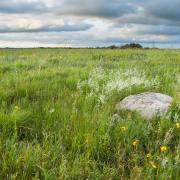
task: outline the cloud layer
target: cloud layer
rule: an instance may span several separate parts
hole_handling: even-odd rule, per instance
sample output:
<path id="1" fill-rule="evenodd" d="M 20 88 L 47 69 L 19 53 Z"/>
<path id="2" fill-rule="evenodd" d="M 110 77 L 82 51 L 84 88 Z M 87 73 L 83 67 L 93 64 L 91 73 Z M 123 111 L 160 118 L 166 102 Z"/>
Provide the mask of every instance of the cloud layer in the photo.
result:
<path id="1" fill-rule="evenodd" d="M 136 42 L 149 44 L 166 45 L 178 47 L 180 43 L 180 13 L 179 9 L 180 5 L 180 0 L 153 0 L 149 1 L 143 0 L 85 0 L 87 1 L 79 0 L 25 0 L 0 0 L 0 47 L 9 46 L 17 47 L 24 46 L 28 47 L 31 46 L 96 46 L 126 43 L 127 42 Z"/>
<path id="2" fill-rule="evenodd" d="M 87 23 L 79 22 L 78 24 L 70 23 L 66 23 L 62 25 L 55 25 L 51 24 L 39 26 L 40 27 L 33 27 L 29 26 L 25 27 L 12 26 L 8 26 L 4 25 L 0 26 L 0 33 L 27 33 L 44 32 L 72 32 L 81 31 L 85 31 L 91 28 L 93 25 Z"/>

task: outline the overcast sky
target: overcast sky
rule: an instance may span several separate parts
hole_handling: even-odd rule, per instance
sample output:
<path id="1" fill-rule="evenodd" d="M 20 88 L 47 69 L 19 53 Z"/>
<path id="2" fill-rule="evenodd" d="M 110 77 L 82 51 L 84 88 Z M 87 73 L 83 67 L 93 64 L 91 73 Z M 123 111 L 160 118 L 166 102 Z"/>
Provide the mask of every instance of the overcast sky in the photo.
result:
<path id="1" fill-rule="evenodd" d="M 141 43 L 148 46 L 175 47 L 180 47 L 180 0 L 0 0 L 0 47 L 26 47 L 49 46 L 71 46 L 75 47 L 90 46 L 106 46 L 114 44 L 119 45 L 122 43 L 134 42 Z"/>

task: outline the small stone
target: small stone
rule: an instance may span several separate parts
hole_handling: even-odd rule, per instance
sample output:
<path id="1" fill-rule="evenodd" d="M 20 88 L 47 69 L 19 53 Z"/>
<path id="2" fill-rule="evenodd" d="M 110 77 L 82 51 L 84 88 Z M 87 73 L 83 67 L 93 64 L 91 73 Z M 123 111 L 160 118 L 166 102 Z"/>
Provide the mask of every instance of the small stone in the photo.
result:
<path id="1" fill-rule="evenodd" d="M 169 96 L 164 94 L 158 93 L 148 92 L 144 92 L 146 93 L 143 93 L 135 95 L 131 95 L 122 100 L 121 102 L 116 105 L 116 109 L 119 110 L 121 109 L 124 110 L 136 111 L 138 113 L 144 118 L 151 119 L 154 117 L 158 116 L 162 116 L 166 114 L 173 100 L 172 97 Z"/>

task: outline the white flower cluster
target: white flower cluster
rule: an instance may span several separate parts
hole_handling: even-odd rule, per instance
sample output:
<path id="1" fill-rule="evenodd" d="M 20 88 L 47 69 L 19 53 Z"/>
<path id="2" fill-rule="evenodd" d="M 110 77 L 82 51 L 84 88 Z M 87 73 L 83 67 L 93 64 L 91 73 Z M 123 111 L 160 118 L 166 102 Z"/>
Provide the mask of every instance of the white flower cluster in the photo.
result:
<path id="1" fill-rule="evenodd" d="M 82 87 L 87 86 L 90 88 L 90 92 L 88 95 L 88 97 L 96 96 L 97 97 L 99 102 L 101 103 L 105 103 L 108 97 L 115 91 L 119 92 L 119 91 L 136 86 L 143 85 L 144 87 L 148 87 L 153 86 L 158 84 L 157 78 L 152 80 L 148 80 L 143 72 L 140 72 L 136 69 L 128 69 L 122 70 L 124 69 L 106 71 L 102 68 L 101 67 L 99 68 L 95 68 L 90 74 L 88 79 L 84 81 L 79 82 L 77 86 L 78 89 L 82 89 Z"/>

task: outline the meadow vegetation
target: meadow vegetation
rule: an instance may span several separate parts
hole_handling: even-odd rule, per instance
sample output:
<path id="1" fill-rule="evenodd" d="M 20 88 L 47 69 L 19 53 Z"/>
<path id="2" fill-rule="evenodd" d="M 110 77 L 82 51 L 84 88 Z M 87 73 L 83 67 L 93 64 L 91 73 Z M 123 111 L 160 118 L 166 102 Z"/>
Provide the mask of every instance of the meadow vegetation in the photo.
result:
<path id="1" fill-rule="evenodd" d="M 0 178 L 5 179 L 100 179 L 178 179 L 180 175 L 180 50 L 173 50 L 111 49 L 0 49 Z M 126 96 L 146 91 L 160 92 L 171 96 L 175 99 L 166 117 L 158 117 L 150 121 L 141 118 L 138 114 L 126 111 L 115 112 L 115 105 Z"/>

